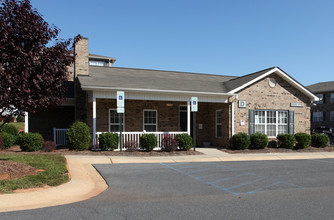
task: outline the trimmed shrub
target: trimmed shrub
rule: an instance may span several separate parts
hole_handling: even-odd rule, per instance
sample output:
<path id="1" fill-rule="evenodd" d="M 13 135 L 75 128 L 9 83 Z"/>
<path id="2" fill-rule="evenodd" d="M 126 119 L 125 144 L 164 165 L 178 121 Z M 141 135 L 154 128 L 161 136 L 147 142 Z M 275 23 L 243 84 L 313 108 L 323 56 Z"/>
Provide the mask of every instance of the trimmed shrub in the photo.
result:
<path id="1" fill-rule="evenodd" d="M 232 136 L 231 143 L 231 149 L 234 150 L 243 150 L 249 147 L 250 143 L 250 139 L 249 135 L 243 132 L 240 132 Z"/>
<path id="2" fill-rule="evenodd" d="M 25 117 L 21 115 L 17 117 L 16 120 L 18 122 L 25 122 Z"/>
<path id="3" fill-rule="evenodd" d="M 107 132 L 99 135 L 99 148 L 102 150 L 113 150 L 118 147 L 119 139 L 119 137 L 117 133 Z"/>
<path id="4" fill-rule="evenodd" d="M 277 148 L 278 146 L 278 144 L 276 140 L 271 140 L 270 142 L 269 140 L 268 147 L 269 148 Z"/>
<path id="5" fill-rule="evenodd" d="M 161 150 L 164 151 L 169 152 L 177 150 L 178 144 L 178 142 L 174 139 L 172 135 L 168 134 L 165 134 L 163 137 L 162 141 L 161 142 Z"/>
<path id="6" fill-rule="evenodd" d="M 11 134 L 15 136 L 18 136 L 18 130 L 14 125 L 10 124 L 6 123 L 8 124 L 6 124 L 0 128 L 0 133 L 7 133 Z"/>
<path id="7" fill-rule="evenodd" d="M 185 151 L 186 151 L 190 150 L 193 146 L 193 141 L 191 136 L 187 134 L 177 134 L 176 137 L 176 141 L 178 142 L 178 146 L 180 150 Z"/>
<path id="8" fill-rule="evenodd" d="M 131 152 L 136 151 L 139 147 L 136 141 L 125 141 L 124 146 L 124 148 Z"/>
<path id="9" fill-rule="evenodd" d="M 294 135 L 292 134 L 279 134 L 278 136 L 277 134 L 278 146 L 280 148 L 293 149 L 294 145 L 295 147 L 296 140 Z"/>
<path id="10" fill-rule="evenodd" d="M 81 122 L 78 121 L 78 122 L 72 124 L 67 133 L 67 136 L 69 148 L 71 150 L 81 151 L 82 150 L 87 150 L 89 149 L 89 145 L 91 138 L 89 130 L 89 128 L 85 123 Z"/>
<path id="11" fill-rule="evenodd" d="M 313 134 L 311 140 L 311 144 L 313 147 L 322 148 L 328 146 L 329 141 L 329 137 L 325 134 L 319 133 L 315 133 L 317 134 Z"/>
<path id="12" fill-rule="evenodd" d="M 52 152 L 56 150 L 56 143 L 52 141 L 47 141 L 45 142 L 44 142 L 43 146 L 42 151 L 47 152 Z"/>
<path id="13" fill-rule="evenodd" d="M 157 145 L 157 137 L 153 134 L 143 134 L 140 138 L 140 148 L 144 150 L 150 151 L 154 149 Z"/>
<path id="14" fill-rule="evenodd" d="M 267 135 L 260 133 L 255 133 L 250 135 L 250 139 L 251 143 L 249 147 L 251 149 L 263 149 L 267 147 L 268 145 L 269 140 L 268 139 Z"/>
<path id="15" fill-rule="evenodd" d="M 43 144 L 44 142 L 42 137 L 41 134 L 37 133 L 24 133 L 20 134 L 17 141 L 20 146 L 21 150 L 30 152 L 33 151 L 37 151 L 43 147 Z"/>
<path id="16" fill-rule="evenodd" d="M 17 139 L 15 136 L 9 133 L 0 133 L 0 137 L 2 141 L 0 144 L 1 144 L 0 149 L 7 149 L 14 145 Z"/>
<path id="17" fill-rule="evenodd" d="M 311 135 L 306 133 L 296 133 L 295 136 L 296 141 L 296 145 L 295 148 L 298 149 L 303 149 L 309 147 L 311 143 Z"/>

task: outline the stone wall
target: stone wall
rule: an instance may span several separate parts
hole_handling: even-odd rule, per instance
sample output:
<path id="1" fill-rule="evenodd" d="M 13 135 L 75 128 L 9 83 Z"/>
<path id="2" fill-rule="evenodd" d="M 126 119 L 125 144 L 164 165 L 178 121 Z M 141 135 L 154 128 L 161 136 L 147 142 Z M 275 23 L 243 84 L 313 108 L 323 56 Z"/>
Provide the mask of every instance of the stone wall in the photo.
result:
<path id="1" fill-rule="evenodd" d="M 269 110 L 294 110 L 294 133 L 303 132 L 310 133 L 310 99 L 294 87 L 287 82 L 282 78 L 276 74 L 271 74 L 271 75 L 248 87 L 239 92 L 238 100 L 247 100 L 247 108 L 238 108 L 238 102 L 234 102 L 235 112 L 235 117 L 234 121 L 235 127 L 235 133 L 242 132 L 249 133 L 249 119 L 248 117 L 250 109 Z M 269 87 L 269 78 L 274 78 L 277 82 L 275 87 Z M 291 107 L 289 103 L 304 103 L 304 107 Z M 241 124 L 242 119 L 246 123 L 242 126 Z"/>

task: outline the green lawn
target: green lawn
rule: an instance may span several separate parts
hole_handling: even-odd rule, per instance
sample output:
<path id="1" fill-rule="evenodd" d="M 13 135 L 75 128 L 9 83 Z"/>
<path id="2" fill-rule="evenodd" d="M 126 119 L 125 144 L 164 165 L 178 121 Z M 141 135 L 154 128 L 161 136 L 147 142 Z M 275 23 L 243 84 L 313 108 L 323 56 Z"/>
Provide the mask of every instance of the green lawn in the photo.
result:
<path id="1" fill-rule="evenodd" d="M 20 179 L 4 180 L 0 180 L 0 193 L 8 193 L 13 191 L 17 189 L 24 189 L 36 187 L 41 187 L 45 185 L 56 186 L 66 182 L 69 180 L 67 167 L 66 166 L 66 160 L 63 156 L 53 155 L 0 155 L 0 160 L 10 160 L 26 164 L 36 168 L 44 170 L 37 175 L 26 176 Z"/>
<path id="2" fill-rule="evenodd" d="M 25 131 L 24 130 L 25 123 L 23 122 L 11 122 L 8 124 L 11 124 L 15 126 L 19 131 L 21 130 Z"/>

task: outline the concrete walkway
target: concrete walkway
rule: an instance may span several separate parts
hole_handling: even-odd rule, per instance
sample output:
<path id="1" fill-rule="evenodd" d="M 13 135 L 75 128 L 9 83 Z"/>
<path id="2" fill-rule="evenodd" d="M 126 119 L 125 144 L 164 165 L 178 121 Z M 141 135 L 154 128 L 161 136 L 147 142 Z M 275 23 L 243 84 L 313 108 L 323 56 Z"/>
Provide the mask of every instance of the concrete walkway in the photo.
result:
<path id="1" fill-rule="evenodd" d="M 101 193 L 108 188 L 107 184 L 91 164 L 131 163 L 144 163 L 177 162 L 229 161 L 271 160 L 309 159 L 323 159 L 334 158 L 334 152 L 299 153 L 279 153 L 247 154 L 229 154 L 215 149 L 207 148 L 199 148 L 196 150 L 203 153 L 203 155 L 175 156 L 165 157 L 134 157 L 112 156 L 97 156 L 75 155 L 67 155 L 66 157 L 71 178 L 69 182 L 59 186 L 42 189 L 35 191 L 21 193 L 5 194 L 0 195 L 0 212 L 31 209 L 67 204 L 82 201 L 88 199 Z"/>

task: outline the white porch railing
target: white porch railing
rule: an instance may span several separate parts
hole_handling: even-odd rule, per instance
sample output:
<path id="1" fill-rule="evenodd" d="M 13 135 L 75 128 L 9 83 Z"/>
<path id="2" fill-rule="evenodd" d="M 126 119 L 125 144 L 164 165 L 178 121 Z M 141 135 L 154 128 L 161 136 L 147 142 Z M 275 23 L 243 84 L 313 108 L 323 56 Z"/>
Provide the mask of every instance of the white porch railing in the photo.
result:
<path id="1" fill-rule="evenodd" d="M 68 131 L 68 129 L 59 129 L 55 128 L 53 129 L 54 131 L 54 141 L 56 144 L 57 145 L 67 145 L 67 140 L 66 135 Z"/>
<path id="2" fill-rule="evenodd" d="M 165 134 L 167 134 L 171 135 L 174 139 L 177 134 L 187 134 L 186 130 L 185 132 L 122 132 L 123 140 L 122 149 L 126 149 L 126 145 L 129 144 L 137 146 L 139 149 L 139 141 L 140 137 L 144 134 L 155 134 L 157 138 L 157 140 L 158 146 L 153 150 L 157 150 L 161 149 L 161 142 Z M 96 137 L 97 143 L 98 145 L 98 138 L 100 134 L 105 133 L 103 132 L 96 132 Z M 118 143 L 118 148 L 114 150 L 120 150 L 120 147 Z M 114 132 L 116 133 L 120 136 L 120 132 Z"/>

